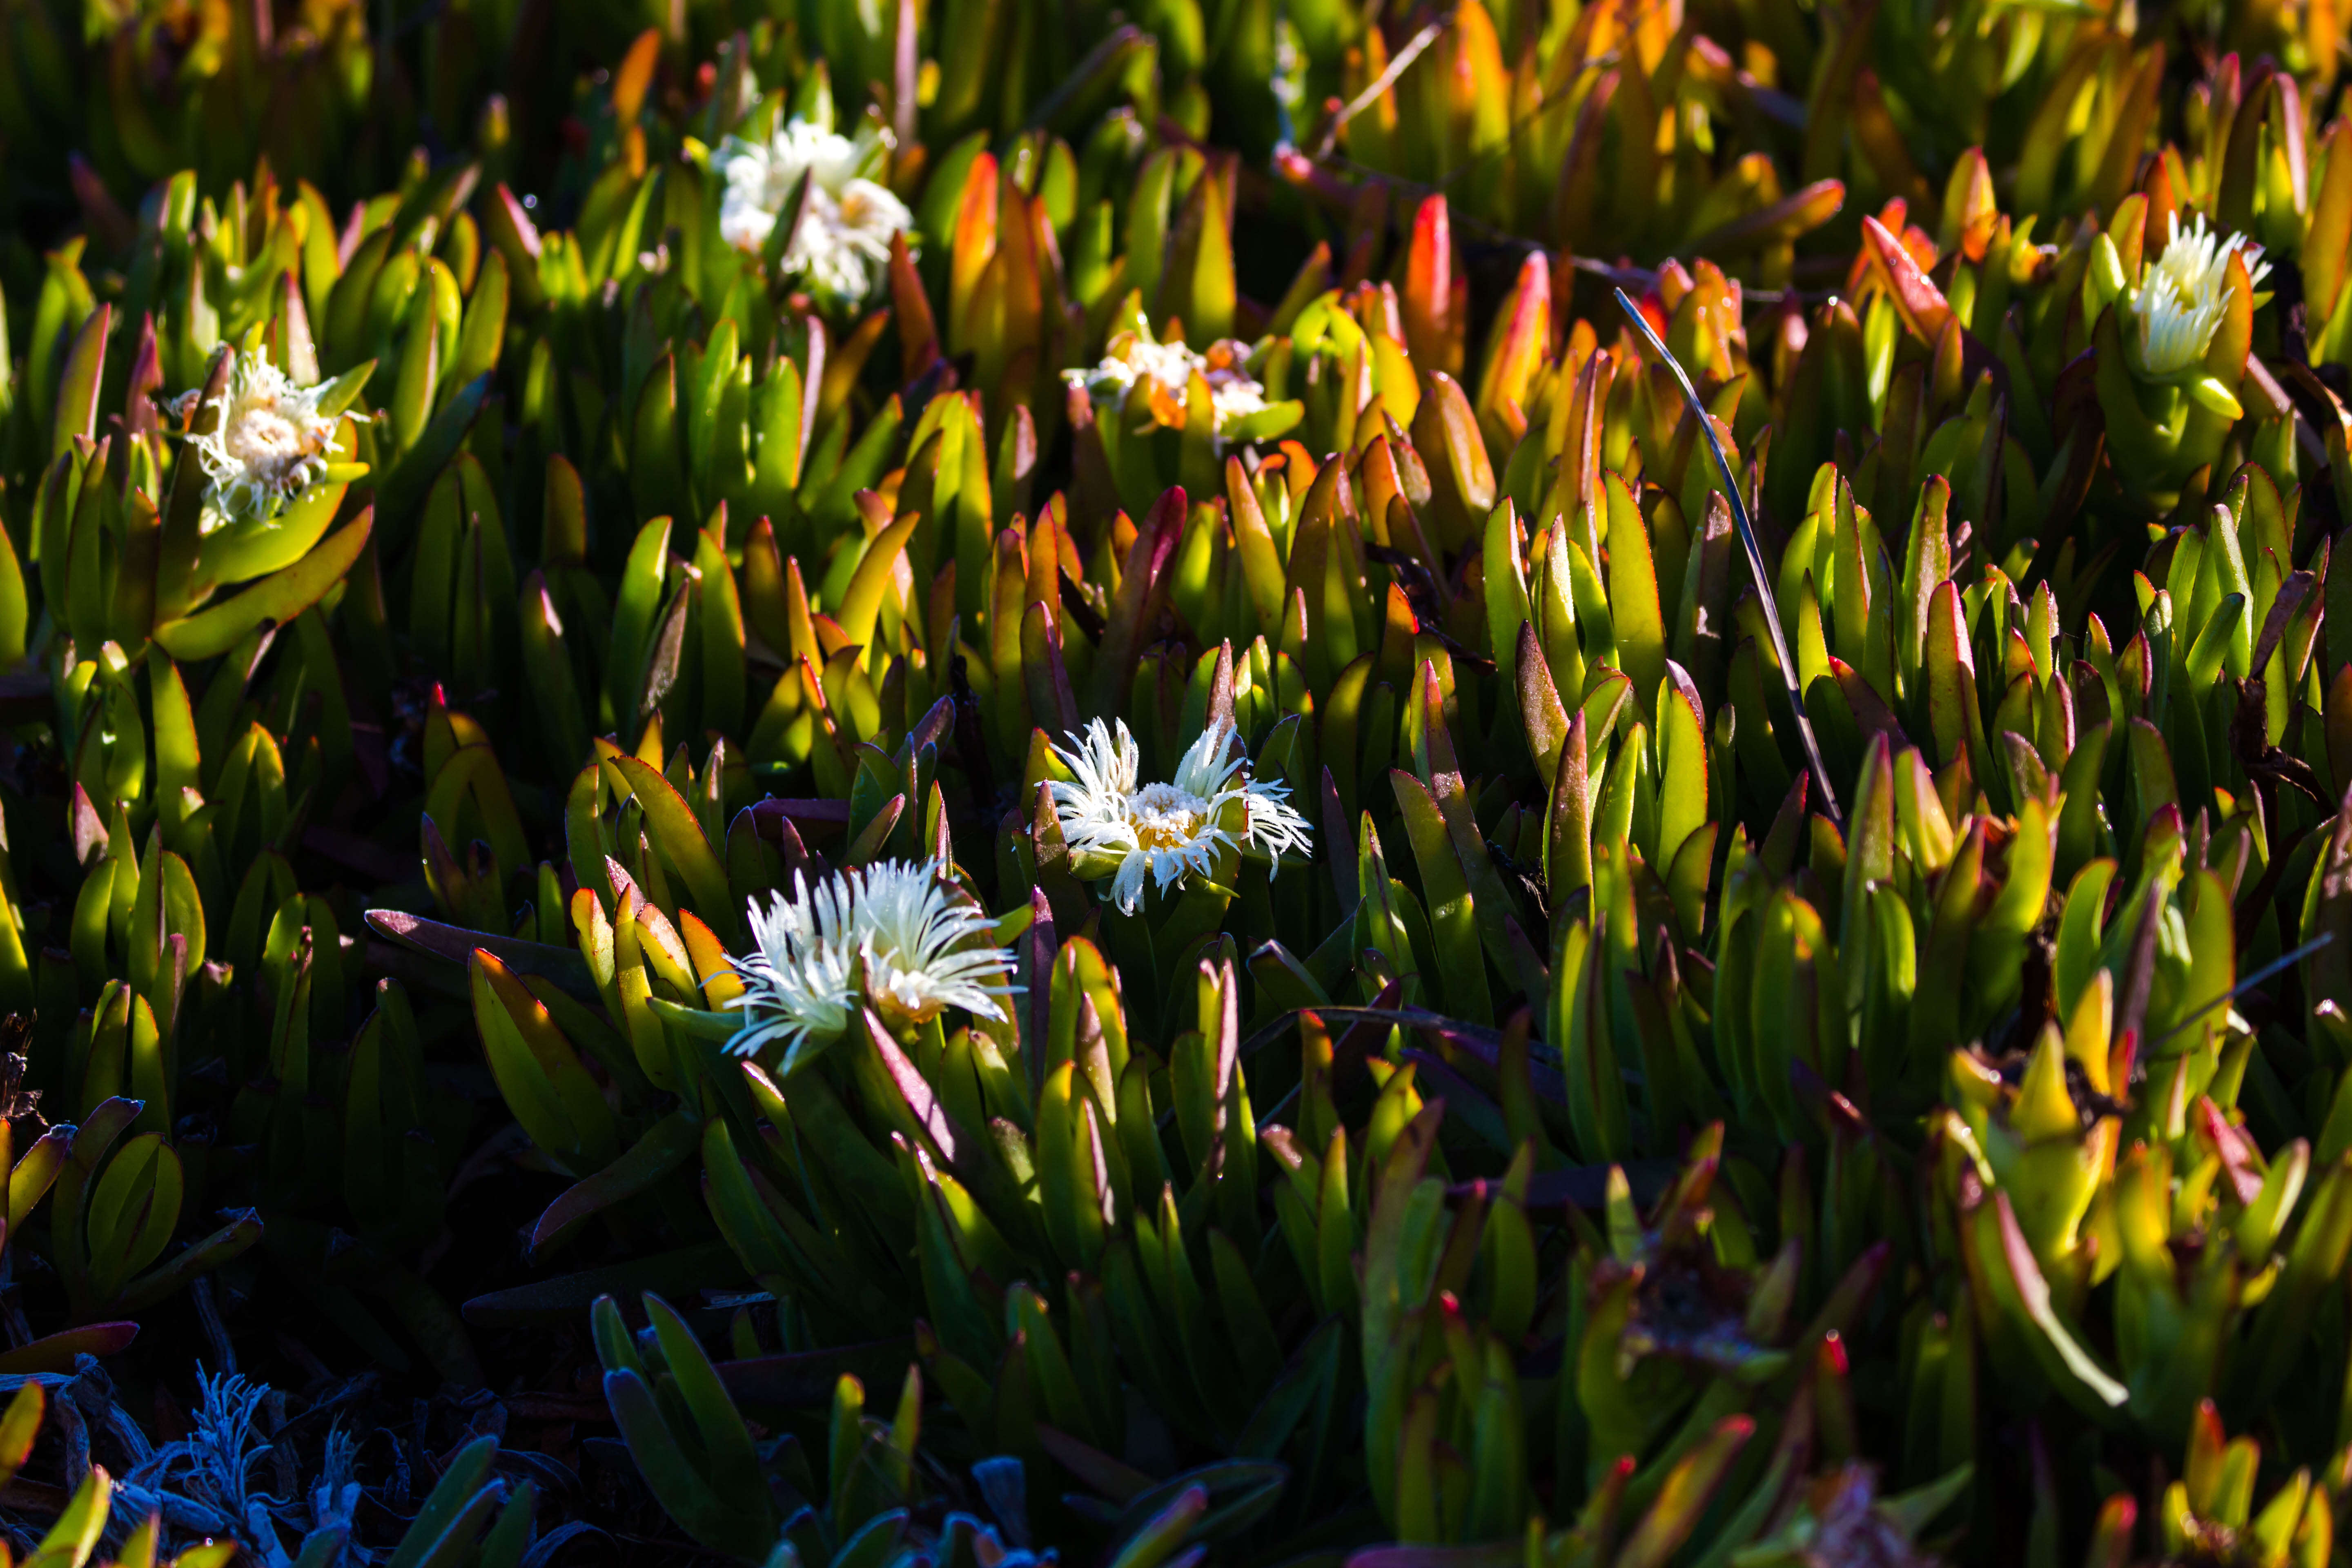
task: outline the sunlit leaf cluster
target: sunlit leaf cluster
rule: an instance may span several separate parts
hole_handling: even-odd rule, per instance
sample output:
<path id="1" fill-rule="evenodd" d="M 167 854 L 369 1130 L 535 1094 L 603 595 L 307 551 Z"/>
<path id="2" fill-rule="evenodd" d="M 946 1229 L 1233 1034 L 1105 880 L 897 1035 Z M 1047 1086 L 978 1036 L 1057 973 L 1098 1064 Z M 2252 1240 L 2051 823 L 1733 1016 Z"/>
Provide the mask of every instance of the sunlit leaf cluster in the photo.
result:
<path id="1" fill-rule="evenodd" d="M 222 1529 L 269 1563 L 560 1568 L 598 1505 L 477 1423 L 397 1510 L 204 1509 L 163 1486 L 160 1439 L 93 1462 L 86 1390 L 153 1324 L 218 1349 L 293 1300 L 338 1357 L 397 1386 L 514 1394 L 518 1342 L 575 1343 L 604 1468 L 682 1549 L 751 1563 L 1851 1568 L 1863 1563 L 2329 1563 L 2352 1470 L 2352 646 L 2337 547 L 2352 520 L 2352 137 L 2336 5 L 1266 0 L 595 4 L 11 2 L 0 26 L 0 1010 L 8 1015 L 0 1272 L 0 1484 L 64 1447 L 30 1561 L 218 1562 Z M 489 1247 L 468 1208 L 527 1203 Z"/>

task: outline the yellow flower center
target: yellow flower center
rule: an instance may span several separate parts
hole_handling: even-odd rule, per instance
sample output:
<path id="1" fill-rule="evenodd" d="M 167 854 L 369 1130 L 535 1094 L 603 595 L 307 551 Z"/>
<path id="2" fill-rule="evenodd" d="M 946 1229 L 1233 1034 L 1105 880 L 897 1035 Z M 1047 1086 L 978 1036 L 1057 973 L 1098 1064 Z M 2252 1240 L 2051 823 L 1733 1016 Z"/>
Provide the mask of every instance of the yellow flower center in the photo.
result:
<path id="1" fill-rule="evenodd" d="M 879 942 L 866 956 L 866 982 L 868 997 L 887 1022 L 919 1025 L 939 1016 L 945 1005 L 941 999 L 927 994 L 902 967 L 904 962 L 897 946 Z"/>
<path id="2" fill-rule="evenodd" d="M 1171 784 L 1155 783 L 1138 792 L 1129 802 L 1128 814 L 1141 848 L 1152 851 L 1180 849 L 1192 844 L 1202 830 L 1209 807 L 1207 802 Z"/>
<path id="3" fill-rule="evenodd" d="M 223 438 L 230 457 L 266 482 L 279 483 L 290 468 L 310 454 L 299 427 L 271 405 L 252 405 L 237 410 Z"/>
<path id="4" fill-rule="evenodd" d="M 868 996 L 887 1023 L 907 1025 L 919 1025 L 929 1022 L 941 1014 L 947 1006 L 944 999 L 936 996 L 907 995 L 887 985 L 876 985 Z"/>

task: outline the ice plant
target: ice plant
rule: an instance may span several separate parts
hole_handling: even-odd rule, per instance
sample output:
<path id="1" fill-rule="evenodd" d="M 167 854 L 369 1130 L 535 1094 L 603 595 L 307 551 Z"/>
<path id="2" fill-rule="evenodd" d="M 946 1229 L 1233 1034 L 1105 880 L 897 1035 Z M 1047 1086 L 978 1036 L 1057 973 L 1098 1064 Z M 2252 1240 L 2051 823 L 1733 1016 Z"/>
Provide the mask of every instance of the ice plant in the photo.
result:
<path id="1" fill-rule="evenodd" d="M 995 1563 L 1343 1558 L 1829 1568 L 2172 1561 L 2326 1568 L 2345 1492 L 2352 1230 L 2352 810 L 2344 524 L 2352 504 L 2352 160 L 2336 5 L 2148 6 L 2137 27 L 2048 28 L 2033 7 L 1989 7 L 1976 27 L 1674 26 L 1644 0 L 1383 8 L 1365 0 L 1192 8 L 817 5 L 763 28 L 740 5 L 569 0 L 561 37 L 431 5 L 299 47 L 211 5 L 194 32 L 11 7 L 0 106 L 45 256 L 0 268 L 20 362 L 0 361 L 0 658 L 12 732 L 0 900 L 0 1276 L 16 1405 L 0 1410 L 0 1497 L 56 1396 L 68 1451 L 102 1449 L 41 1553 L 146 1562 L 203 1531 L 181 1568 L 339 1553 L 516 1564 L 583 1503 L 494 1475 L 502 1438 L 427 1421 L 439 1485 L 399 1479 L 416 1446 L 356 1443 L 435 1386 L 468 1410 L 500 1391 L 543 1447 L 593 1415 L 652 1555 Z M 285 432 L 215 427 L 259 344 L 330 420 L 370 384 L 383 409 L 270 516 L 223 523 L 192 434 L 269 451 Z M 238 1346 L 305 1373 L 268 1399 L 233 1376 Z M 82 1355 L 170 1398 L 112 1403 Z"/>
<path id="2" fill-rule="evenodd" d="M 2226 312 L 2231 258 L 2242 252 L 2252 282 L 2258 285 L 2268 275 L 2269 264 L 2260 261 L 2261 247 L 2242 234 L 2223 238 L 2208 228 L 2200 214 L 2184 230 L 2177 214 L 2171 217 L 2168 245 L 2130 297 L 2129 310 L 2136 331 L 2135 344 L 2141 371 L 2153 379 L 2168 379 L 2198 368 Z"/>
<path id="3" fill-rule="evenodd" d="M 1164 891 L 1195 874 L 1207 876 L 1220 850 L 1249 843 L 1275 858 L 1286 849 L 1307 850 L 1312 844 L 1307 821 L 1286 802 L 1287 786 L 1235 777 L 1244 765 L 1229 726 L 1211 725 L 1184 753 L 1171 782 L 1139 785 L 1140 751 L 1122 721 L 1111 731 L 1097 718 L 1072 751 L 1055 752 L 1076 776 L 1075 783 L 1049 781 L 1061 829 L 1081 869 L 1112 876 L 1111 896 L 1124 912 L 1133 913 L 1143 895 L 1147 877 Z"/>
<path id="4" fill-rule="evenodd" d="M 1268 409 L 1264 388 L 1245 369 L 1246 345 L 1229 340 L 1214 342 L 1205 353 L 1195 352 L 1180 340 L 1160 344 L 1139 322 L 1137 328 L 1114 338 L 1105 356 L 1093 369 L 1064 371 L 1067 384 L 1086 392 L 1098 405 L 1123 407 L 1132 389 L 1141 383 L 1155 419 L 1163 426 L 1182 427 L 1191 377 L 1197 372 L 1208 385 L 1213 416 L 1213 436 L 1220 446 L 1234 435 L 1236 423 Z"/>
<path id="5" fill-rule="evenodd" d="M 849 1027 L 861 996 L 892 1024 L 928 1024 L 951 1005 L 998 1021 L 1007 1016 L 997 998 L 1011 993 L 1012 952 L 982 940 L 993 928 L 984 912 L 959 896 L 944 864 L 894 861 L 828 875 L 812 887 L 804 874 L 796 874 L 791 896 L 779 891 L 764 910 L 754 899 L 746 910 L 757 950 L 732 963 L 747 989 L 729 1005 L 743 1009 L 745 1022 L 728 1045 L 736 1055 L 752 1056 L 778 1040 L 787 1047 L 786 1066 L 809 1043 L 831 1041 Z"/>
<path id="6" fill-rule="evenodd" d="M 327 471 L 339 414 L 330 406 L 340 383 L 298 385 L 264 354 L 251 348 L 234 353 L 227 384 L 208 406 L 216 412 L 209 429 L 187 436 L 187 443 L 203 464 L 207 481 L 201 527 L 207 533 L 229 523 L 270 521 L 299 492 Z M 195 388 L 171 401 L 171 412 L 183 420 L 198 414 L 203 391 Z"/>
<path id="7" fill-rule="evenodd" d="M 2093 325 L 2094 378 L 2116 474 L 2124 489 L 2152 509 L 2170 506 L 2191 474 L 2219 460 L 2231 428 L 2246 416 L 2238 395 L 2252 347 L 2255 312 L 2264 300 L 2253 289 L 2269 273 L 2259 245 L 2242 235 L 2221 236 L 2199 216 L 2184 226 L 2176 215 L 2167 216 L 2168 240 L 2160 252 L 2126 270 L 2123 256 L 2135 247 L 2144 221 L 2135 207 L 2119 212 L 2110 232 L 2094 238 L 2083 282 L 2082 321 Z"/>
<path id="8" fill-rule="evenodd" d="M 914 226 L 911 212 L 887 187 L 860 175 L 871 150 L 808 121 L 789 121 L 766 142 L 730 137 L 720 147 L 716 163 L 725 184 L 719 223 L 722 238 L 738 247 L 756 250 L 767 244 L 804 175 L 808 177 L 807 206 L 780 260 L 784 272 L 803 276 L 821 291 L 845 300 L 863 300 L 887 260 L 891 237 Z"/>

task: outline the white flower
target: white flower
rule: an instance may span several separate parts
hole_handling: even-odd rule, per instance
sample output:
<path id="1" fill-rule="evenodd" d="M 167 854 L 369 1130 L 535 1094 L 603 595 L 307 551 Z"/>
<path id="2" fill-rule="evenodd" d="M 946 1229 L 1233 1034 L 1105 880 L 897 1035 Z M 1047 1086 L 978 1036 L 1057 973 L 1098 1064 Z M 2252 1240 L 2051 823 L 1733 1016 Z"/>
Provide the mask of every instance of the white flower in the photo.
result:
<path id="1" fill-rule="evenodd" d="M 993 931 L 986 913 L 956 895 L 944 865 L 886 862 L 823 878 L 814 888 L 799 874 L 790 897 L 779 891 L 764 911 L 754 899 L 746 910 L 757 951 L 731 963 L 747 989 L 728 1005 L 743 1008 L 746 1019 L 729 1048 L 746 1057 L 782 1040 L 790 1057 L 814 1039 L 828 1041 L 849 1029 L 858 1006 L 857 961 L 864 960 L 865 998 L 893 1023 L 927 1023 L 950 1005 L 998 1021 L 1008 1016 L 997 998 L 1019 989 L 1006 981 L 1014 961 L 1012 951 L 972 940 Z"/>
<path id="2" fill-rule="evenodd" d="M 887 188 L 857 174 L 867 156 L 857 142 L 797 119 L 785 124 L 765 143 L 730 137 L 719 148 L 718 165 L 725 184 L 719 225 L 723 240 L 740 248 L 758 250 L 767 242 L 804 174 L 810 177 L 807 209 L 781 262 L 785 272 L 806 276 L 819 289 L 844 300 L 863 300 L 887 260 L 892 236 L 913 227 L 912 213 Z"/>
<path id="3" fill-rule="evenodd" d="M 855 142 L 813 123 L 795 120 L 779 128 L 771 141 L 762 143 L 730 136 L 718 150 L 719 169 L 725 183 L 719 222 L 721 237 L 733 246 L 755 250 L 764 244 L 803 174 L 810 174 L 813 192 L 836 188 L 853 176 L 858 161 Z"/>
<path id="4" fill-rule="evenodd" d="M 1309 849 L 1309 826 L 1287 802 L 1287 785 L 1235 779 L 1242 764 L 1228 725 L 1211 726 L 1187 750 L 1171 782 L 1138 786 L 1140 751 L 1122 721 L 1112 733 L 1099 719 L 1093 721 L 1074 752 L 1055 749 L 1077 782 L 1048 781 L 1064 836 L 1075 857 L 1116 862 L 1110 895 L 1125 913 L 1134 913 L 1150 877 L 1164 891 L 1192 874 L 1209 875 L 1221 850 L 1247 841 L 1275 858 L 1286 849 Z M 1238 837 L 1226 824 L 1228 805 L 1241 802 L 1244 826 Z"/>
<path id="5" fill-rule="evenodd" d="M 2150 377 L 2166 378 L 2192 370 L 2201 360 L 2227 310 L 2230 257 L 2242 250 L 2252 283 L 2259 284 L 2269 273 L 2269 264 L 2260 261 L 2261 247 L 2241 234 L 2223 239 L 2207 228 L 2201 214 L 2184 231 L 2176 214 L 2171 217 L 2169 241 L 2130 300 L 2130 310 L 2137 326 L 2139 365 Z"/>
<path id="6" fill-rule="evenodd" d="M 813 187 L 807 214 L 782 261 L 785 270 L 805 274 L 824 291 L 844 300 L 863 300 L 887 265 L 892 237 L 913 226 L 911 212 L 887 187 L 862 178 L 849 180 L 837 195 Z"/>
<path id="7" fill-rule="evenodd" d="M 270 520 L 278 514 L 289 500 L 326 470 L 339 416 L 320 413 L 319 404 L 333 384 L 297 385 L 260 352 L 232 353 L 231 372 L 223 392 L 209 405 L 217 413 L 210 433 L 185 437 L 204 467 L 207 482 L 199 531 L 208 533 L 227 523 Z M 183 420 L 196 413 L 202 390 L 183 393 L 168 405 Z"/>
<path id="8" fill-rule="evenodd" d="M 1264 389 L 1245 370 L 1247 346 L 1231 339 L 1213 343 L 1206 354 L 1197 353 L 1180 341 L 1158 344 L 1141 329 L 1115 337 L 1105 358 L 1094 369 L 1064 371 L 1066 383 L 1087 393 L 1100 406 L 1121 407 L 1138 381 L 1148 383 L 1160 423 L 1181 426 L 1192 375 L 1198 371 L 1210 389 L 1213 421 L 1213 436 L 1220 447 L 1236 421 L 1267 408 Z"/>

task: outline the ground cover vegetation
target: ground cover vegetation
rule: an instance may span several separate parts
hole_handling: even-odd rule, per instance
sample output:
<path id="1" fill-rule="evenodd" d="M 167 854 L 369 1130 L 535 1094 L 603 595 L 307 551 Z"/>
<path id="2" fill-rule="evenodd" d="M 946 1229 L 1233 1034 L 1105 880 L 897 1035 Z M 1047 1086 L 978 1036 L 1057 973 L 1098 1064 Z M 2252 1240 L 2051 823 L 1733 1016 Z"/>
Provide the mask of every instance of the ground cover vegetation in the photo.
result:
<path id="1" fill-rule="evenodd" d="M 2334 1563 L 2352 1455 L 2352 187 L 2347 13 L 2333 0 L 4 0 L 0 12 L 0 1531 L 28 1562 L 515 1568 L 595 1563 L 1633 1568 Z"/>

